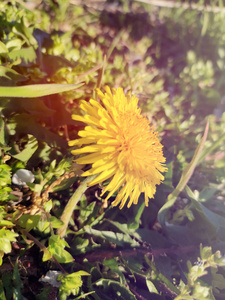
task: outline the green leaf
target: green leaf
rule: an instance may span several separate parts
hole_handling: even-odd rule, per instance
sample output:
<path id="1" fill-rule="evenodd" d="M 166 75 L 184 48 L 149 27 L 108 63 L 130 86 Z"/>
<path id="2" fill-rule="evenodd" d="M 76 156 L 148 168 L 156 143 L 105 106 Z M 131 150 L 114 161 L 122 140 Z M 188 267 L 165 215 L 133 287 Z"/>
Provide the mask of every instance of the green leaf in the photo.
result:
<path id="1" fill-rule="evenodd" d="M 11 221 L 5 220 L 0 220 L 0 226 L 14 226 L 14 225 Z"/>
<path id="2" fill-rule="evenodd" d="M 28 45 L 33 45 L 33 46 L 37 45 L 37 40 L 34 38 L 33 33 L 33 29 L 30 25 L 29 27 L 25 24 L 24 19 L 24 17 L 23 16 L 20 20 L 20 22 L 16 22 L 12 29 L 13 33 L 14 33 L 20 37 L 22 37 L 24 41 L 25 40 Z"/>
<path id="3" fill-rule="evenodd" d="M 32 156 L 37 149 L 38 147 L 38 143 L 37 139 L 33 136 L 28 134 L 28 141 L 24 148 L 21 152 L 15 155 L 11 155 L 15 158 L 23 162 L 27 162 Z"/>
<path id="4" fill-rule="evenodd" d="M 108 259 L 103 261 L 103 264 L 107 267 L 111 269 L 114 273 L 118 275 L 120 279 L 120 283 L 124 285 L 126 285 L 126 280 L 124 275 L 121 271 L 119 267 L 118 263 L 115 258 L 114 260 L 112 257 L 112 259 Z"/>
<path id="5" fill-rule="evenodd" d="M 225 278 L 221 273 L 220 275 L 217 268 L 211 268 L 212 280 L 213 289 L 215 290 L 215 294 L 217 294 L 219 296 L 224 298 L 225 296 L 224 288 L 225 284 Z"/>
<path id="6" fill-rule="evenodd" d="M 74 255 L 81 253 L 85 253 L 90 242 L 89 239 L 85 239 L 78 236 L 78 237 L 75 238 L 71 248 L 73 248 L 73 255 Z"/>
<path id="7" fill-rule="evenodd" d="M 77 179 L 75 176 L 74 177 L 63 180 L 61 183 L 53 188 L 53 191 L 56 192 L 68 189 Z"/>
<path id="8" fill-rule="evenodd" d="M 82 86 L 83 84 L 84 83 L 79 83 L 77 84 L 40 84 L 23 86 L 15 87 L 0 87 L 0 97 L 15 97 L 20 98 L 22 97 L 27 98 L 31 98 L 42 97 L 43 96 L 55 94 L 72 90 L 76 89 Z"/>
<path id="9" fill-rule="evenodd" d="M 198 200 L 195 195 L 188 186 L 185 187 L 186 191 L 192 202 L 192 205 L 195 209 L 199 216 L 197 221 L 199 224 L 201 219 L 205 221 L 204 222 L 210 224 L 208 225 L 212 227 L 212 229 L 216 231 L 218 236 L 221 238 L 219 239 L 225 240 L 225 218 L 218 214 L 210 210 L 199 201 Z"/>
<path id="10" fill-rule="evenodd" d="M 12 69 L 2 66 L 0 66 L 0 86 L 3 86 L 8 85 L 12 86 L 16 85 L 17 82 L 22 82 L 28 80 L 28 78 L 18 73 Z"/>
<path id="11" fill-rule="evenodd" d="M 50 221 L 52 228 L 60 228 L 63 224 L 63 222 L 59 219 L 53 216 L 51 216 L 50 219 Z"/>
<path id="12" fill-rule="evenodd" d="M 41 293 L 37 295 L 36 296 L 35 300 L 49 300 L 49 296 L 52 289 L 51 286 L 46 286 L 48 287 L 44 287 L 41 291 Z"/>
<path id="13" fill-rule="evenodd" d="M 8 50 L 6 46 L 3 42 L 0 41 L 0 55 L 3 54 L 7 54 L 8 52 Z"/>
<path id="14" fill-rule="evenodd" d="M 133 239 L 130 235 L 121 233 L 117 233 L 110 231 L 100 231 L 92 228 L 88 226 L 85 226 L 84 229 L 86 232 L 92 235 L 100 237 L 103 239 L 105 239 L 112 243 L 113 243 L 119 246 L 125 246 L 130 245 L 130 247 L 135 247 L 139 246 L 139 243 Z"/>
<path id="15" fill-rule="evenodd" d="M 38 223 L 35 229 L 39 230 L 39 231 L 42 236 L 47 235 L 49 235 L 51 231 L 50 222 L 49 222 L 46 220 L 41 218 Z"/>
<path id="16" fill-rule="evenodd" d="M 159 293 L 156 288 L 152 281 L 147 278 L 146 279 L 146 284 L 150 293 L 154 293 L 159 294 Z"/>
<path id="17" fill-rule="evenodd" d="M 2 280 L 0 280 L 0 299 L 5 300 L 7 300 L 5 296 L 4 288 Z"/>
<path id="18" fill-rule="evenodd" d="M 124 234 L 129 235 L 140 241 L 141 241 L 141 239 L 138 233 L 137 234 L 138 230 L 137 231 L 127 226 L 129 225 L 125 223 L 121 224 L 120 222 L 111 220 L 109 219 L 107 219 L 107 223 L 108 222 L 114 226 L 119 230 L 124 233 Z"/>
<path id="19" fill-rule="evenodd" d="M 114 299 L 121 300 L 129 299 L 130 300 L 136 300 L 136 298 L 126 286 L 118 282 L 112 280 L 106 279 L 101 279 L 94 283 L 94 284 L 97 288 L 95 289 L 97 294 L 98 294 L 101 299 L 108 300 Z"/>
<path id="20" fill-rule="evenodd" d="M 55 259 L 60 263 L 68 263 L 74 261 L 74 259 L 70 253 L 63 248 L 68 247 L 69 247 L 68 243 L 64 240 L 59 238 L 61 237 L 57 235 L 54 235 L 49 238 L 49 243 L 48 250 Z"/>
<path id="21" fill-rule="evenodd" d="M 153 262 L 154 261 L 149 260 L 149 259 L 146 254 L 145 257 L 145 259 L 147 264 L 149 265 L 150 269 L 149 271 L 151 279 L 150 277 L 150 279 L 154 281 L 152 282 L 164 284 L 165 286 L 176 294 L 179 294 L 179 290 L 171 283 L 169 279 L 162 274 L 155 266 Z"/>
<path id="22" fill-rule="evenodd" d="M 1 277 L 3 283 L 6 299 L 13 299 L 13 295 L 12 278 L 13 275 L 12 272 L 2 272 Z"/>
<path id="23" fill-rule="evenodd" d="M 36 59 L 36 55 L 35 51 L 32 46 L 31 47 L 23 48 L 9 52 L 8 56 L 10 60 L 15 61 L 19 59 L 23 59 L 26 64 L 30 62 L 34 62 Z"/>
<path id="24" fill-rule="evenodd" d="M 177 198 L 180 193 L 184 188 L 188 182 L 192 175 L 202 153 L 203 149 L 208 133 L 209 125 L 209 121 L 207 121 L 206 127 L 202 138 L 200 143 L 197 148 L 191 161 L 184 170 L 182 174 L 179 182 L 177 186 L 173 192 L 168 196 L 168 200 L 161 208 L 158 213 L 158 220 L 163 227 L 165 224 L 166 216 L 167 212 L 170 208 L 175 202 Z"/>
<path id="25" fill-rule="evenodd" d="M 5 164 L 1 164 L 0 167 L 0 186 L 2 186 L 3 187 L 9 185 L 7 184 L 11 184 L 11 167 Z"/>
<path id="26" fill-rule="evenodd" d="M 43 254 L 43 258 L 42 259 L 44 263 L 46 261 L 52 259 L 52 255 L 49 251 L 45 249 Z"/>
<path id="27" fill-rule="evenodd" d="M 15 242 L 18 235 L 18 234 L 11 231 L 7 229 L 3 228 L 1 229 L 0 230 L 0 251 L 4 251 L 2 252 L 7 253 L 11 252 L 11 242 Z"/>
<path id="28" fill-rule="evenodd" d="M 22 227 L 23 228 L 24 228 L 28 231 L 29 231 L 36 227 L 40 219 L 41 215 L 29 215 L 25 214 L 21 216 L 17 222 L 18 222 L 18 225 Z"/>
<path id="29" fill-rule="evenodd" d="M 94 211 L 96 204 L 96 202 L 93 202 L 88 205 L 86 205 L 86 201 L 85 200 L 85 205 L 81 206 L 79 218 L 83 224 L 85 221 L 86 223 L 89 217 L 90 219 L 90 217 Z"/>
<path id="30" fill-rule="evenodd" d="M 45 72 L 50 77 L 57 73 L 59 70 L 64 69 L 66 73 L 68 69 L 69 68 L 73 68 L 73 64 L 68 60 L 65 57 L 61 56 L 50 55 L 48 54 L 42 53 L 43 72 Z"/>
<path id="31" fill-rule="evenodd" d="M 18 268 L 18 261 L 16 261 L 13 272 L 13 299 L 16 300 L 22 300 L 23 298 L 21 291 L 21 287 L 23 286 L 20 276 Z"/>

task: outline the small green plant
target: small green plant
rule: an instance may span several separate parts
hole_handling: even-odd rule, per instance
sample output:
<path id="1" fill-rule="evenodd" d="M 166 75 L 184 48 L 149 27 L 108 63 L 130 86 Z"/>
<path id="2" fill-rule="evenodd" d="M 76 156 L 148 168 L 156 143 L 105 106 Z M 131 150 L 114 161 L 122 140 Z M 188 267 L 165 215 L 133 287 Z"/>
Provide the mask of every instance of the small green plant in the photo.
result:
<path id="1" fill-rule="evenodd" d="M 208 274 L 208 272 L 212 271 L 212 278 L 213 276 L 212 282 L 220 279 L 222 284 L 224 283 L 224 278 L 217 273 L 219 267 L 225 267 L 225 260 L 219 251 L 213 254 L 211 247 L 204 247 L 203 248 L 201 244 L 200 251 L 200 257 L 193 267 L 189 260 L 188 265 L 187 284 L 181 283 L 180 284 L 181 293 L 174 299 L 178 300 L 182 300 L 197 299 L 202 300 L 204 299 L 211 300 L 216 298 L 213 295 L 213 290 L 216 287 L 211 286 L 199 278 L 201 278 Z"/>
<path id="2" fill-rule="evenodd" d="M 57 279 L 57 280 L 61 282 L 61 284 L 59 288 L 59 294 L 60 300 L 66 300 L 69 295 L 71 294 L 75 296 L 79 295 L 79 291 L 83 283 L 81 277 L 82 276 L 89 276 L 90 274 L 84 271 L 79 271 L 74 273 L 64 275 L 64 274 L 58 276 Z"/>

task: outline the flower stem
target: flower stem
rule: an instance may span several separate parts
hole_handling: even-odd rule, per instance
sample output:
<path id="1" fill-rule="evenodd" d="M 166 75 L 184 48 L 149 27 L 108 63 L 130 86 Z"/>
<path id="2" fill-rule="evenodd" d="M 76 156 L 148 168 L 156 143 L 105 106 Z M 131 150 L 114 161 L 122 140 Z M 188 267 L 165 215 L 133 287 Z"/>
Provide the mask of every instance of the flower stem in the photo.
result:
<path id="1" fill-rule="evenodd" d="M 62 214 L 61 219 L 63 222 L 64 223 L 62 227 L 59 228 L 57 232 L 60 237 L 62 238 L 65 236 L 68 225 L 73 212 L 77 204 L 80 200 L 85 191 L 88 189 L 88 184 L 97 176 L 95 175 L 91 176 L 90 176 L 85 179 L 76 190 L 70 199 L 65 208 Z"/>

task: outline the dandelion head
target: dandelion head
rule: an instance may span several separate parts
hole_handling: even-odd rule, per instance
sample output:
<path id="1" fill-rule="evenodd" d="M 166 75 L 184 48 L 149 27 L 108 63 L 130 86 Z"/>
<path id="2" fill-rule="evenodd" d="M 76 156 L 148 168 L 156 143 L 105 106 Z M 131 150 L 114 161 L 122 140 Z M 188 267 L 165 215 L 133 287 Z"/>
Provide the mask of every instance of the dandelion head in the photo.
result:
<path id="1" fill-rule="evenodd" d="M 91 164 L 91 168 L 82 174 L 82 176 L 88 176 L 96 174 L 96 178 L 89 184 L 91 186 L 108 180 L 108 184 L 104 188 L 102 195 L 108 191 L 106 200 L 110 198 L 114 193 L 118 191 L 116 198 L 112 203 L 113 207 L 119 204 L 121 209 L 126 203 L 129 208 L 132 204 L 137 204 L 140 194 L 144 193 L 146 206 L 148 206 L 149 198 L 153 198 L 156 191 L 156 185 L 159 185 L 164 179 L 162 173 L 166 171 L 165 162 L 165 157 L 163 156 L 162 145 L 158 139 L 158 135 L 149 123 L 148 119 L 141 115 L 141 111 L 138 107 L 138 99 L 133 95 L 125 95 L 122 88 L 111 89 L 106 85 L 104 94 L 98 89 L 96 90 L 101 102 L 92 99 L 88 102 L 82 100 L 80 106 L 84 116 L 76 115 L 71 116 L 75 120 L 80 121 L 88 125 L 84 129 L 77 132 L 80 138 L 69 142 L 69 146 L 79 146 L 71 153 L 79 156 L 75 162 L 79 164 Z"/>

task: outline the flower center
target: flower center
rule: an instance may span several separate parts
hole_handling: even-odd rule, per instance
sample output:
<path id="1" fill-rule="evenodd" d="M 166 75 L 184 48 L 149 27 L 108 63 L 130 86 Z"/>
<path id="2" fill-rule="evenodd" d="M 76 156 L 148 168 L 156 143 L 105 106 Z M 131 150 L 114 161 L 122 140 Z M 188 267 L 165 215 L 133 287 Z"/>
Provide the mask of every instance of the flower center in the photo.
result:
<path id="1" fill-rule="evenodd" d="M 118 163 L 120 168 L 126 172 L 142 177 L 146 175 L 146 165 L 149 161 L 149 140 L 150 128 L 148 120 L 143 117 L 132 112 L 119 113 L 118 123 L 117 123 L 120 130 L 118 137 L 119 142 L 120 146 L 118 148 L 119 155 L 118 156 Z"/>

